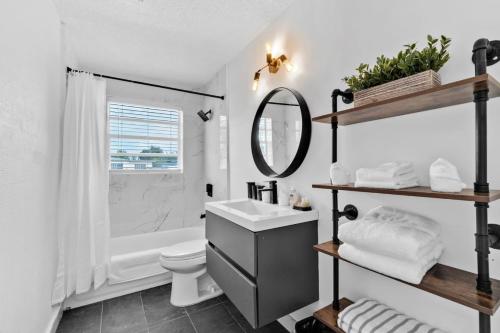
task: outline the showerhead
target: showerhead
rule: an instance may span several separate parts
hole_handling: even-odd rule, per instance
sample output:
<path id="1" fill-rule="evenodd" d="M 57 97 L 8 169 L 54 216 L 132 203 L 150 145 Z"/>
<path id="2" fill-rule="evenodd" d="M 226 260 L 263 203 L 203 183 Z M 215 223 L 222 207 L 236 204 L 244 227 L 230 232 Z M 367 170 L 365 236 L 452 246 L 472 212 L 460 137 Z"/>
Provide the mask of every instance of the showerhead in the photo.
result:
<path id="1" fill-rule="evenodd" d="M 211 117 L 212 111 L 210 110 L 206 113 L 202 111 L 204 110 L 201 110 L 197 113 L 200 118 L 205 122 L 211 119 Z"/>

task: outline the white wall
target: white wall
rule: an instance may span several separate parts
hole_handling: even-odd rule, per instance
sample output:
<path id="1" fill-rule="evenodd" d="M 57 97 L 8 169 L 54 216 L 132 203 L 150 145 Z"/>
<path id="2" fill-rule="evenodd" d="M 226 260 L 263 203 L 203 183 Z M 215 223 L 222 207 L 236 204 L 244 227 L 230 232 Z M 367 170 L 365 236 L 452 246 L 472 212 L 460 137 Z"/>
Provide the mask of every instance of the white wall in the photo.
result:
<path id="1" fill-rule="evenodd" d="M 295 88 L 303 94 L 314 117 L 331 111 L 330 94 L 333 89 L 346 87 L 340 78 L 352 73 L 360 62 L 373 63 L 379 54 L 393 55 L 406 43 L 416 41 L 423 47 L 427 33 L 436 35 L 443 34 L 453 38 L 451 49 L 452 59 L 441 72 L 443 83 L 472 76 L 475 71 L 470 61 L 473 42 L 481 36 L 500 40 L 500 31 L 496 25 L 500 2 L 491 0 L 471 1 L 426 1 L 392 0 L 368 1 L 357 0 L 345 1 L 297 1 L 272 26 L 268 28 L 229 64 L 228 74 L 230 122 L 230 171 L 231 198 L 246 197 L 246 181 L 264 179 L 251 160 L 250 137 L 253 118 L 260 100 L 273 88 L 280 86 Z M 426 184 L 429 164 L 438 157 L 444 157 L 456 164 L 468 186 L 472 186 L 474 173 L 474 113 L 472 104 L 346 127 L 339 130 L 340 161 L 353 170 L 362 166 L 371 167 L 390 160 L 409 160 L 415 164 L 420 178 Z M 355 300 L 365 296 L 370 296 L 450 332 L 459 333 L 478 332 L 477 312 L 465 307 L 347 264 L 341 263 L 341 294 Z M 446 251 L 440 262 L 471 271 L 476 269 L 474 246 L 475 212 L 472 203 L 356 193 L 340 193 L 340 206 L 353 202 L 363 213 L 379 204 L 389 205 L 420 212 L 441 222 Z M 293 185 L 302 193 L 309 197 L 320 213 L 319 234 L 320 242 L 331 238 L 331 195 L 329 191 L 312 190 L 311 183 L 327 182 L 330 162 L 330 126 L 315 123 L 309 152 L 301 168 L 278 186 Z M 281 45 L 297 67 L 297 72 L 288 73 L 284 70 L 273 76 L 263 72 L 260 88 L 256 93 L 251 90 L 253 74 L 265 62 L 265 42 Z M 500 105 L 499 101 L 492 101 L 489 116 L 489 178 L 492 189 L 500 187 L 500 154 L 497 154 L 500 140 L 500 113 L 496 112 Z M 320 292 L 322 305 L 330 302 L 332 295 L 332 259 L 320 254 Z M 491 258 L 491 275 L 500 279 L 499 251 L 493 251 Z M 491 222 L 500 222 L 500 205 L 493 202 L 490 210 Z M 500 331 L 500 314 L 493 318 L 492 332 Z M 500 65 L 490 68 L 491 73 L 500 76 Z M 483 8 L 479 15 L 474 9 Z"/>
<path id="2" fill-rule="evenodd" d="M 0 261 L 2 265 L 0 276 L 0 333 L 40 333 L 46 330 L 57 313 L 58 308 L 51 307 L 51 296 L 56 267 L 56 250 L 57 246 L 55 212 L 57 196 L 59 163 L 60 159 L 62 109 L 65 69 L 62 58 L 60 21 L 51 0 L 37 0 L 21 1 L 10 0 L 2 2 L 0 13 L 0 40 L 3 49 L 0 64 L 0 149 L 2 156 L 0 167 Z"/>
<path id="3" fill-rule="evenodd" d="M 204 184 L 204 122 L 195 114 L 202 108 L 203 98 L 199 96 L 180 93 L 167 90 L 111 80 L 107 80 L 107 88 L 108 100 L 131 102 L 139 104 L 162 106 L 177 109 L 183 111 L 183 162 L 184 168 L 182 174 L 170 173 L 154 173 L 124 174 L 112 172 L 110 176 L 110 204 L 111 236 L 115 237 L 134 234 L 168 230 L 197 225 L 201 224 L 200 216 L 203 212 Z"/>
<path id="4" fill-rule="evenodd" d="M 202 90 L 207 93 L 215 95 L 226 95 L 224 100 L 206 97 L 204 99 L 203 107 L 204 113 L 212 109 L 212 119 L 205 122 L 204 147 L 204 156 L 205 174 L 206 182 L 213 185 L 213 197 L 209 197 L 205 194 L 205 201 L 218 201 L 227 199 L 229 194 L 228 179 L 228 174 L 229 164 L 227 159 L 228 149 L 228 129 L 224 130 L 221 126 L 221 117 L 228 119 L 227 105 L 228 101 L 226 81 L 227 71 L 224 66 L 216 75 Z M 225 158 L 227 162 L 220 161 Z"/>

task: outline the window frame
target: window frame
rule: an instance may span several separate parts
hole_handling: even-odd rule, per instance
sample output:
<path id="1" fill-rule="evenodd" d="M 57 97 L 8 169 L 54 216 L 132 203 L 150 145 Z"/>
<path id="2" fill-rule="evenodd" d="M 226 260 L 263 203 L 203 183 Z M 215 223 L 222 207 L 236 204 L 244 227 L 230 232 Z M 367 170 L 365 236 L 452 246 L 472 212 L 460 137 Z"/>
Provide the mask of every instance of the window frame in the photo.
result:
<path id="1" fill-rule="evenodd" d="M 107 116 L 108 122 L 107 126 L 108 142 L 107 146 L 108 152 L 108 169 L 111 174 L 132 174 L 136 175 L 139 174 L 183 174 L 184 170 L 184 113 L 181 108 L 169 105 L 156 101 L 152 101 L 140 99 L 132 99 L 108 96 L 106 107 Z M 179 126 L 178 147 L 179 151 L 178 156 L 178 168 L 172 169 L 136 169 L 132 170 L 116 169 L 111 169 L 111 155 L 112 155 L 110 147 L 111 143 L 111 132 L 110 128 L 111 122 L 109 112 L 109 105 L 114 103 L 115 104 L 124 104 L 137 107 L 143 107 L 148 108 L 148 107 L 165 109 L 178 112 L 179 114 Z"/>

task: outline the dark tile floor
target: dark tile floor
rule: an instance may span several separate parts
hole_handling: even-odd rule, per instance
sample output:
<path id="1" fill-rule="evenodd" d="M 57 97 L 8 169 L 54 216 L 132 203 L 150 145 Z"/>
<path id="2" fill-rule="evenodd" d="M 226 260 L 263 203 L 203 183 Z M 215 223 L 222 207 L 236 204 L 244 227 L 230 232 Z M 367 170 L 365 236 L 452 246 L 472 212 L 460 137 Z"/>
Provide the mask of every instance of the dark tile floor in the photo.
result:
<path id="1" fill-rule="evenodd" d="M 245 319 L 224 295 L 195 305 L 182 308 L 175 307 L 170 304 L 171 285 L 169 284 L 97 303 L 74 309 L 65 311 L 58 328 L 57 333 L 243 333 L 251 332 L 268 333 L 288 333 L 277 321 L 257 330 L 252 329 Z"/>

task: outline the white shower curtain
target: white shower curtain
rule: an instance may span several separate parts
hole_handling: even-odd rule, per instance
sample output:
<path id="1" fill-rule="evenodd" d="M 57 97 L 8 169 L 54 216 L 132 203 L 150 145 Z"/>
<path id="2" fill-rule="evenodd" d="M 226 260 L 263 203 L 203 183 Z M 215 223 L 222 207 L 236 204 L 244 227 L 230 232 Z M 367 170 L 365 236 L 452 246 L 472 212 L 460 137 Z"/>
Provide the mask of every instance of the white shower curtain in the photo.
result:
<path id="1" fill-rule="evenodd" d="M 107 277 L 109 230 L 109 218 L 108 195 L 109 187 L 106 89 L 106 81 L 89 73 L 73 72 L 68 75 L 68 81 L 64 121 L 63 148 L 58 219 L 58 233 L 59 259 L 56 280 L 54 286 L 52 299 L 54 304 L 60 303 L 67 297 L 74 293 L 79 294 L 98 287 L 104 283 Z"/>

